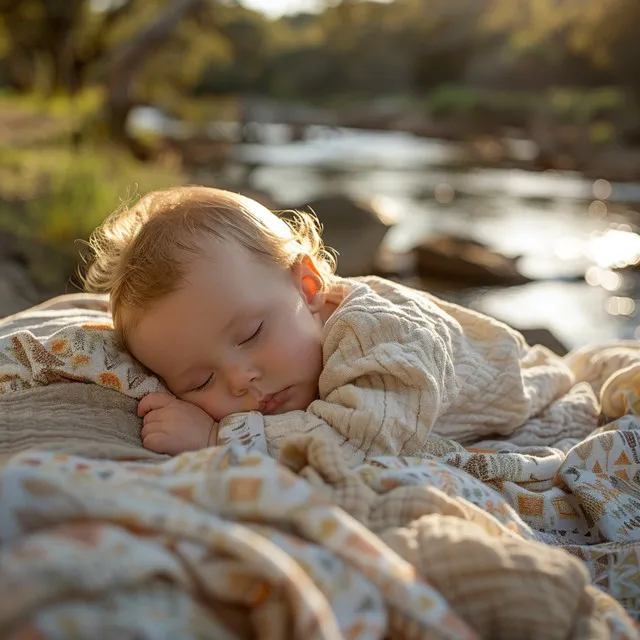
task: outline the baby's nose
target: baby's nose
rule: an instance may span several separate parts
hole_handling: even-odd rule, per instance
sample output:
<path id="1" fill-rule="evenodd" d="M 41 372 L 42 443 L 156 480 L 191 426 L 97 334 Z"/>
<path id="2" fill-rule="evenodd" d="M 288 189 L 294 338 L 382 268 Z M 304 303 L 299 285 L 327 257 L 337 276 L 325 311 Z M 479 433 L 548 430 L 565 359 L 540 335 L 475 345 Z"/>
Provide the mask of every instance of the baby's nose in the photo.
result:
<path id="1" fill-rule="evenodd" d="M 227 378 L 229 389 L 232 395 L 239 396 L 246 394 L 254 380 L 258 377 L 256 372 L 252 368 L 244 367 L 236 367 L 228 372 Z"/>

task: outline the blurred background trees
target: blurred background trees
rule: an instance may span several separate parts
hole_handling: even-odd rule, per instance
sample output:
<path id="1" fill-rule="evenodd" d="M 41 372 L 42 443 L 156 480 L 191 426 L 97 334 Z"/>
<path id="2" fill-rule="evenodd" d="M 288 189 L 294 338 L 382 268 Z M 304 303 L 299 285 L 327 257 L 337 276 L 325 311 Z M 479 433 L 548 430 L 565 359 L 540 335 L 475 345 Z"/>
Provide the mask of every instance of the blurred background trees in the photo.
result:
<path id="1" fill-rule="evenodd" d="M 423 97 L 444 83 L 537 90 L 542 87 L 559 86 L 585 87 L 614 86 L 636 99 L 640 96 L 640 59 L 636 53 L 640 6 L 635 0 L 397 0 L 390 2 L 351 0 L 329 3 L 319 14 L 300 14 L 273 19 L 235 3 L 209 0 L 0 0 L 0 81 L 6 92 L 48 95 L 73 95 L 93 87 L 114 92 L 110 84 L 120 78 L 133 103 L 158 105 L 180 112 L 181 102 L 193 97 L 249 93 L 305 102 L 386 96 Z"/>
<path id="2" fill-rule="evenodd" d="M 0 122 L 6 147 L 16 150 L 12 157 L 22 160 L 28 147 L 37 144 L 77 149 L 106 144 L 138 161 L 163 161 L 169 150 L 189 172 L 197 157 L 212 158 L 216 155 L 202 140 L 212 138 L 211 122 L 240 123 L 232 142 L 246 139 L 245 123 L 265 119 L 302 127 L 311 124 L 409 130 L 418 135 L 469 141 L 484 135 L 501 136 L 506 130 L 533 141 L 540 147 L 533 168 L 571 169 L 593 173 L 593 151 L 640 145 L 640 56 L 636 54 L 640 8 L 638 0 L 328 0 L 317 13 L 301 13 L 272 18 L 232 0 L 0 0 Z M 150 107 L 155 115 L 188 125 L 198 144 L 186 144 L 184 128 L 177 141 L 165 125 L 141 131 L 131 117 L 138 107 Z M 640 170 L 640 163 L 619 159 L 611 177 L 633 178 Z M 478 163 L 492 159 L 497 146 L 474 143 Z"/>

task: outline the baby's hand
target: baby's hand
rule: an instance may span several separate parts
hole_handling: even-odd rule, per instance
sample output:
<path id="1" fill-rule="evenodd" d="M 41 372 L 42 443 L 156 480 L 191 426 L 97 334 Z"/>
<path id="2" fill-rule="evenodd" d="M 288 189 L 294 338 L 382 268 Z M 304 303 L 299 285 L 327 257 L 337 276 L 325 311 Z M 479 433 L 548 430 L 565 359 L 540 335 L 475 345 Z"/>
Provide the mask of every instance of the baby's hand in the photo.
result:
<path id="1" fill-rule="evenodd" d="M 217 425 L 207 413 L 195 405 L 182 401 L 167 393 L 150 393 L 139 402 L 137 412 L 138 416 L 143 418 L 143 428 L 141 434 L 143 446 L 153 452 L 175 455 L 188 451 L 198 450 L 217 443 Z"/>

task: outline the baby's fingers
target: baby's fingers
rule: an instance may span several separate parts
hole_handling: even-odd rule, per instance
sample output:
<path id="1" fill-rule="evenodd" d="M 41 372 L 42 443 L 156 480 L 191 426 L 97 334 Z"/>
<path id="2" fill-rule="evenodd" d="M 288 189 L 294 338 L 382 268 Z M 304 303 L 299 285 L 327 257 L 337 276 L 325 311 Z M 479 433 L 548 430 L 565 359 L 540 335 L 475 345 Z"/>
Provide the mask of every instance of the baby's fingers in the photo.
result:
<path id="1" fill-rule="evenodd" d="M 173 396 L 164 392 L 155 392 L 147 395 L 139 402 L 137 409 L 137 415 L 141 417 L 145 416 L 150 411 L 163 408 L 176 398 Z"/>
<path id="2" fill-rule="evenodd" d="M 142 437 L 143 446 L 147 449 L 157 453 L 172 454 L 171 439 L 166 433 L 158 431 L 159 432 L 154 432 Z"/>
<path id="3" fill-rule="evenodd" d="M 167 432 L 164 428 L 164 421 L 161 419 L 153 419 L 156 412 L 152 412 L 145 416 L 141 433 L 141 438 L 144 439 L 148 435 L 159 432 Z"/>

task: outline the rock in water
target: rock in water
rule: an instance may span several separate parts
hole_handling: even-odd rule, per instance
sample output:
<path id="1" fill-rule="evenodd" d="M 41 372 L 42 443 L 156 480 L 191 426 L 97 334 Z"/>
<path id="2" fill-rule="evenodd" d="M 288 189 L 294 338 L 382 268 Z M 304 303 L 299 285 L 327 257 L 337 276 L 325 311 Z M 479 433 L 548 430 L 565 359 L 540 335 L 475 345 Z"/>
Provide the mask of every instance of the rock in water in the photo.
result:
<path id="1" fill-rule="evenodd" d="M 554 334 L 549 330 L 545 328 L 530 328 L 528 329 L 517 329 L 523 336 L 529 345 L 543 345 L 558 355 L 563 356 L 567 354 L 569 350 L 565 344 Z"/>
<path id="2" fill-rule="evenodd" d="M 474 240 L 450 235 L 437 235 L 427 239 L 414 248 L 419 276 L 463 283 L 469 286 L 501 286 L 520 285 L 531 281 L 520 273 L 516 265 L 517 259 L 507 257 Z"/>

